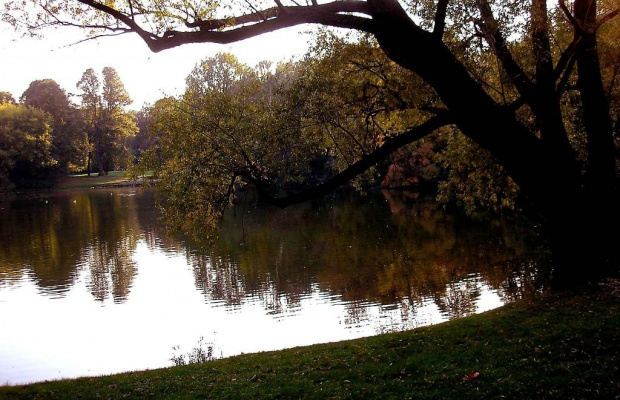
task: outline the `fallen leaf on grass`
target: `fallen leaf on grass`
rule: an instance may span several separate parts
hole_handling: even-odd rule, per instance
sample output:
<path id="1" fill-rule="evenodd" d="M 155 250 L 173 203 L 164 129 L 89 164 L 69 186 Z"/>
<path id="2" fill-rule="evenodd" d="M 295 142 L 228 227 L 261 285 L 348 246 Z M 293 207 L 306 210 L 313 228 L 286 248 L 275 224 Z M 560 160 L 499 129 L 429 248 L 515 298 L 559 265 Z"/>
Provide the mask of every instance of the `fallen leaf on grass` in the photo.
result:
<path id="1" fill-rule="evenodd" d="M 478 379 L 480 377 L 480 373 L 477 371 L 472 371 L 467 374 L 467 375 L 463 377 L 463 382 L 474 380 Z"/>

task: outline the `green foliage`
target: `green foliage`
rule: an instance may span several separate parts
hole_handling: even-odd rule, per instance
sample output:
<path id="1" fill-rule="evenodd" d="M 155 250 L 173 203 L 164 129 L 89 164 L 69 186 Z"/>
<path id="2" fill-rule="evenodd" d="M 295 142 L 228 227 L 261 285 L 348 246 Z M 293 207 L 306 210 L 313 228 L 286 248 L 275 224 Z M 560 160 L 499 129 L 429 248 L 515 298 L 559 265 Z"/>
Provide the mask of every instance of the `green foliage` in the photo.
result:
<path id="1" fill-rule="evenodd" d="M 33 81 L 19 99 L 23 104 L 40 109 L 50 114 L 52 118 L 52 147 L 51 152 L 52 156 L 58 163 L 59 172 L 64 173 L 82 170 L 86 167 L 84 155 L 86 150 L 87 140 L 81 115 L 78 111 L 70 102 L 64 90 L 54 81 L 50 79 Z"/>
<path id="2" fill-rule="evenodd" d="M 139 160 L 141 157 L 143 152 L 155 146 L 157 142 L 157 135 L 152 130 L 156 121 L 153 115 L 153 107 L 150 105 L 144 105 L 139 111 L 134 114 L 135 122 L 136 120 L 137 131 L 136 135 L 128 138 L 127 145 L 135 160 Z M 135 161 L 132 167 L 133 169 L 135 166 Z"/>
<path id="3" fill-rule="evenodd" d="M 8 190 L 14 185 L 20 186 L 28 184 L 30 180 L 45 178 L 50 168 L 55 164 L 55 160 L 51 157 L 50 151 L 52 145 L 51 122 L 49 115 L 42 111 L 29 107 L 7 103 L 0 104 L 0 190 Z"/>
<path id="4" fill-rule="evenodd" d="M 327 32 L 321 32 L 299 67 L 301 71 L 289 95 L 299 111 L 304 136 L 314 136 L 320 138 L 325 152 L 333 157 L 335 171 L 342 170 L 380 146 L 388 139 L 397 136 L 408 128 L 421 122 L 431 114 L 422 110 L 434 104 L 433 94 L 425 84 L 414 74 L 399 67 L 384 54 L 373 40 L 367 37 L 349 37 L 341 38 Z M 375 181 L 386 171 L 383 165 L 378 177 L 368 175 L 363 178 Z"/>
<path id="5" fill-rule="evenodd" d="M 287 131 L 287 124 L 275 114 L 276 105 L 280 100 L 275 90 L 266 90 L 267 83 L 276 78 L 277 74 L 258 75 L 229 55 L 219 55 L 198 64 L 188 79 L 188 89 L 181 99 L 162 99 L 155 104 L 152 111 L 157 123 L 152 127 L 157 136 L 158 146 L 145 154 L 143 160 L 144 168 L 155 170 L 167 220 L 176 228 L 207 235 L 214 232 L 224 209 L 232 199 L 233 193 L 244 185 L 241 176 L 247 180 L 274 180 L 294 157 L 284 151 L 296 151 L 301 147 Z"/>
<path id="6" fill-rule="evenodd" d="M 301 188 L 322 183 L 411 126 L 419 123 L 430 114 L 419 110 L 423 105 L 429 106 L 435 101 L 432 94 L 416 76 L 403 70 L 387 58 L 369 38 L 358 38 L 353 42 L 323 32 L 307 56 L 299 62 L 284 63 L 273 68 L 267 62 L 252 68 L 240 63 L 230 54 L 219 54 L 198 63 L 187 79 L 187 91 L 180 99 L 162 99 L 153 106 L 151 114 L 157 122 L 151 128 L 159 146 L 143 156 L 141 170 L 154 169 L 159 180 L 158 186 L 166 215 L 174 228 L 189 231 L 192 225 L 203 235 L 209 235 L 216 227 L 224 209 L 234 198 L 236 192 L 248 186 L 272 194 L 297 191 Z M 435 156 L 433 140 L 406 149 L 417 157 L 414 169 L 429 180 L 438 176 L 438 169 L 430 159 Z M 378 176 L 372 171 L 359 177 L 353 184 L 359 185 L 380 180 L 388 165 L 380 165 Z"/>
<path id="7" fill-rule="evenodd" d="M 16 102 L 11 93 L 6 91 L 0 91 L 0 104 L 8 103 L 15 104 L 16 104 Z"/>
<path id="8" fill-rule="evenodd" d="M 453 132 L 448 135 L 446 147 L 438 156 L 440 164 L 446 172 L 445 179 L 439 183 L 438 199 L 445 203 L 456 203 L 462 205 L 469 213 L 479 209 L 491 209 L 497 211 L 504 209 L 515 210 L 517 197 L 519 192 L 518 187 L 506 174 L 489 152 L 483 150 L 472 141 L 458 132 Z"/>
<path id="9" fill-rule="evenodd" d="M 105 67 L 102 72 L 103 84 L 93 69 L 87 69 L 77 84 L 77 88 L 81 90 L 83 116 L 88 134 L 89 147 L 88 158 L 90 171 L 90 162 L 95 157 L 99 175 L 111 170 L 128 168 L 130 158 L 126 145 L 129 137 L 135 136 L 138 130 L 134 116 L 123 108 L 132 103 L 116 70 L 110 67 Z"/>

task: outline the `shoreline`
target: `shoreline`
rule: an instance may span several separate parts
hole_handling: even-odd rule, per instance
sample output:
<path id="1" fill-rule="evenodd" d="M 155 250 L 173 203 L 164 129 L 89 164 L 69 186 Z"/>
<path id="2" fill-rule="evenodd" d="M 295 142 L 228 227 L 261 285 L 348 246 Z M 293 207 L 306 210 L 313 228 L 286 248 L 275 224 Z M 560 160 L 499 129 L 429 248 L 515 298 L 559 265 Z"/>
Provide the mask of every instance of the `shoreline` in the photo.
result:
<path id="1" fill-rule="evenodd" d="M 269 352 L 242 355 L 198 364 L 96 377 L 91 377 L 0 387 L 0 399 L 38 398 L 72 399 L 77 398 L 244 398 L 377 398 L 388 399 L 417 398 L 476 399 L 501 398 L 613 398 L 620 394 L 620 339 L 616 333 L 620 322 L 620 291 L 618 281 L 613 281 L 608 290 L 582 294 L 551 294 L 515 302 L 494 310 L 432 326 L 352 340 Z"/>

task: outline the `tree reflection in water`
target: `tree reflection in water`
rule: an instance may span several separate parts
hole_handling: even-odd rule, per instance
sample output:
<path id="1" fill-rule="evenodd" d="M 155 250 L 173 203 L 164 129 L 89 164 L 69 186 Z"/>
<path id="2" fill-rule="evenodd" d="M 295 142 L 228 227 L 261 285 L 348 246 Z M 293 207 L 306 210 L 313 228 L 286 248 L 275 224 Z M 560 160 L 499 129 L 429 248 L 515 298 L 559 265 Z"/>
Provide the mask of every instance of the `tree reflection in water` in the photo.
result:
<path id="1" fill-rule="evenodd" d="M 83 269 L 88 269 L 88 286 L 95 300 L 103 301 L 110 297 L 116 302 L 126 301 L 136 270 L 136 265 L 132 257 L 141 229 L 135 217 L 135 204 L 132 197 L 125 191 L 111 189 L 103 191 L 83 192 L 61 192 L 29 199 L 16 199 L 2 203 L 0 231 L 0 284 L 9 284 L 26 275 L 32 275 L 43 293 L 48 293 L 54 296 L 63 296 L 75 283 Z"/>
<path id="2" fill-rule="evenodd" d="M 319 292 L 337 296 L 347 307 L 346 323 L 353 326 L 375 318 L 394 318 L 394 312 L 399 313 L 399 329 L 416 327 L 422 317 L 417 310 L 431 304 L 448 318 L 470 315 L 479 308 L 478 302 L 484 290 L 496 292 L 505 303 L 544 288 L 544 275 L 537 270 L 537 265 L 543 265 L 546 252 L 529 240 L 534 236 L 516 219 L 473 218 L 444 212 L 435 202 L 419 199 L 404 192 L 383 192 L 382 196 L 364 198 L 354 195 L 333 197 L 321 202 L 311 202 L 284 210 L 244 205 L 244 213 L 230 211 L 226 216 L 219 240 L 199 252 L 191 252 L 190 257 L 197 284 L 209 301 L 219 300 L 232 307 L 237 306 L 250 297 L 260 299 L 265 310 L 272 314 L 295 312 L 303 299 Z M 368 315 L 367 304 L 382 304 L 380 315 Z"/>
<path id="3" fill-rule="evenodd" d="M 247 301 L 258 301 L 267 312 L 275 316 L 298 312 L 306 299 L 313 297 L 336 300 L 347 308 L 345 323 L 354 326 L 376 319 L 395 320 L 394 329 L 415 328 L 432 308 L 449 318 L 468 315 L 479 310 L 482 294 L 493 290 L 504 303 L 543 289 L 545 274 L 538 271 L 546 256 L 545 250 L 531 239 L 536 237 L 516 218 L 469 217 L 444 211 L 437 203 L 406 192 L 382 192 L 363 197 L 355 194 L 343 194 L 281 210 L 267 207 L 240 205 L 226 213 L 219 239 L 212 243 L 200 243 L 178 235 L 167 234 L 157 221 L 153 191 L 107 190 L 75 193 L 68 192 L 27 200 L 4 201 L 0 213 L 0 285 L 9 285 L 25 275 L 33 276 L 41 292 L 61 296 L 85 273 L 88 290 L 97 301 L 123 302 L 128 299 L 137 269 L 134 255 L 138 242 L 144 242 L 150 249 L 164 249 L 173 254 L 184 254 L 192 268 L 197 289 L 203 293 L 206 301 L 222 303 L 234 310 Z M 368 304 L 380 304 L 379 313 L 369 313 Z"/>

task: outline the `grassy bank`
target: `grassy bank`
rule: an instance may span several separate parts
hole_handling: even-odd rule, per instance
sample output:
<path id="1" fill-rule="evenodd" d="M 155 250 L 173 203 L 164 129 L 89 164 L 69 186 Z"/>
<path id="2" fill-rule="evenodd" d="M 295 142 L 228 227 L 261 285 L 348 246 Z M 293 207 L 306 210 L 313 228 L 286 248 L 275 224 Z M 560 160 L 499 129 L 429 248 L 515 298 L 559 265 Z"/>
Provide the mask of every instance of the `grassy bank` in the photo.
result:
<path id="1" fill-rule="evenodd" d="M 54 183 L 54 189 L 66 190 L 67 189 L 90 188 L 102 187 L 125 186 L 132 186 L 136 184 L 141 184 L 142 177 L 135 181 L 132 179 L 130 172 L 116 171 L 111 171 L 106 175 L 99 176 L 97 173 L 92 173 L 90 177 L 86 174 L 77 174 L 65 176 Z M 147 177 L 152 176 L 152 173 L 148 172 Z"/>
<path id="2" fill-rule="evenodd" d="M 417 330 L 345 342 L 235 357 L 202 364 L 104 377 L 42 383 L 26 386 L 0 388 L 0 398 L 78 399 L 83 398 L 121 399 L 125 398 L 240 399 L 262 398 L 407 399 L 487 399 L 504 398 L 521 399 L 550 398 L 565 399 L 618 398 L 620 394 L 620 301 L 617 288 L 603 293 L 575 296 L 549 296 L 531 301 L 521 301 L 487 313 Z"/>
<path id="3" fill-rule="evenodd" d="M 63 190 L 68 189 L 114 186 L 127 184 L 131 184 L 132 180 L 128 174 L 126 177 L 124 171 L 112 171 L 105 175 L 100 176 L 94 172 L 90 177 L 86 174 L 78 174 L 66 176 L 60 179 L 55 183 L 54 188 Z"/>

